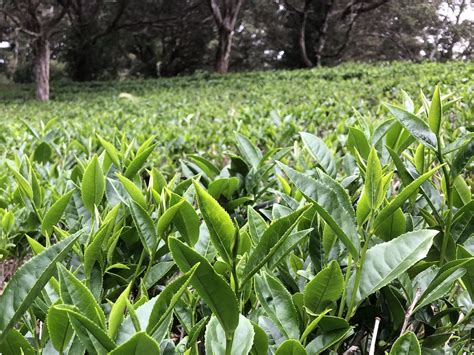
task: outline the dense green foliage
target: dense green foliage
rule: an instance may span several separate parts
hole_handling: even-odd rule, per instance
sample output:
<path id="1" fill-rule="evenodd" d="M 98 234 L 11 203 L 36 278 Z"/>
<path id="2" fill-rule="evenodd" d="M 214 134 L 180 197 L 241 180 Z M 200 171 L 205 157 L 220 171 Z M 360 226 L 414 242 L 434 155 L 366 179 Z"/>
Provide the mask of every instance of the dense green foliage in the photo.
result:
<path id="1" fill-rule="evenodd" d="M 8 125 L 1 134 L 4 162 L 0 171 L 2 229 L 0 252 L 5 256 L 35 254 L 9 281 L 0 298 L 0 353 L 137 354 L 149 353 L 224 354 L 300 354 L 341 353 L 355 347 L 364 354 L 387 351 L 391 354 L 470 353 L 474 310 L 474 241 L 472 187 L 472 164 L 474 137 L 472 130 L 472 66 L 452 62 L 448 65 L 348 66 L 332 70 L 183 78 L 157 82 L 124 82 L 114 89 L 101 84 L 87 92 L 83 85 L 56 97 L 54 102 L 42 105 L 17 98 L 2 103 Z"/>

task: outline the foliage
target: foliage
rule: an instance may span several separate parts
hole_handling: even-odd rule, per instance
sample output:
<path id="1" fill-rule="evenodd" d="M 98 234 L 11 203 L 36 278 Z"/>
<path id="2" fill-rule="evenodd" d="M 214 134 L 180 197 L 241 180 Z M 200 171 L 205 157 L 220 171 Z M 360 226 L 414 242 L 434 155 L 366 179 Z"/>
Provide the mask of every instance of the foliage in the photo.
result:
<path id="1" fill-rule="evenodd" d="M 331 128 L 330 118 L 307 126 L 304 133 L 274 140 L 281 132 L 255 119 L 252 126 L 260 131 L 219 138 L 232 126 L 195 129 L 196 138 L 185 142 L 194 148 L 216 143 L 216 154 L 188 154 L 180 162 L 180 170 L 170 173 L 177 155 L 159 165 L 161 154 L 171 154 L 161 146 L 177 130 L 171 126 L 151 138 L 136 124 L 128 135 L 94 126 L 85 116 L 80 122 L 39 121 L 28 125 L 28 134 L 13 125 L 3 138 L 12 149 L 5 153 L 5 166 L 2 170 L 2 253 L 20 254 L 26 241 L 33 256 L 11 279 L 0 297 L 0 352 L 121 353 L 309 354 L 346 351 L 353 346 L 367 354 L 371 343 L 379 353 L 472 352 L 474 245 L 472 221 L 472 127 L 466 126 L 469 110 L 453 95 L 444 95 L 445 86 L 435 87 L 433 96 L 414 99 L 401 91 L 402 104 L 386 101 L 373 115 L 363 110 L 344 120 L 344 95 L 340 93 L 326 107 L 332 117 L 341 114 L 340 127 L 330 134 L 323 127 Z M 137 110 L 139 116 L 149 102 L 131 96 L 121 110 Z M 91 109 L 70 103 L 71 111 L 86 114 Z M 311 120 L 303 118 L 290 124 L 295 131 Z M 204 140 L 204 131 L 216 128 L 216 134 Z M 223 143 L 234 142 L 235 149 L 228 153 Z M 302 116 L 310 111 L 303 105 L 297 108 Z M 21 149 L 13 150 L 16 141 L 25 140 Z M 244 108 L 238 113 L 242 117 L 253 112 Z M 122 103 L 105 104 L 102 111 Z M 329 70 L 318 75 L 339 75 Z M 273 75 L 285 79 L 286 72 Z M 243 76 L 242 86 L 251 78 Z M 87 94 L 77 103 L 86 103 Z M 260 114 L 254 106 L 254 119 Z M 449 120 L 456 113 L 458 121 Z"/>

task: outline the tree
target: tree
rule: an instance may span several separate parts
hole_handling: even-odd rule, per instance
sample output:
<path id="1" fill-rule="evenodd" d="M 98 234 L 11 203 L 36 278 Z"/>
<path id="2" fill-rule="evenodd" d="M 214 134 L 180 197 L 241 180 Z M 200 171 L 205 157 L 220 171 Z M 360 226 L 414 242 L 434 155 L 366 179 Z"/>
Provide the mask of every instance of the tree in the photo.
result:
<path id="1" fill-rule="evenodd" d="M 36 96 L 39 101 L 48 101 L 50 92 L 49 82 L 50 60 L 51 53 L 50 44 L 52 37 L 56 34 L 55 31 L 63 19 L 71 2 L 70 0 L 59 0 L 55 1 L 51 0 L 5 0 L 0 10 L 0 14 L 3 15 L 2 20 L 10 23 L 10 25 L 30 37 L 34 59 L 33 61 L 36 86 Z"/>
<path id="2" fill-rule="evenodd" d="M 208 0 L 216 25 L 217 25 L 218 39 L 215 68 L 216 72 L 223 74 L 228 72 L 229 64 L 231 55 L 232 45 L 237 19 L 242 6 L 245 0 L 219 0 L 212 0 Z"/>
<path id="3" fill-rule="evenodd" d="M 322 0 L 318 1 L 314 0 L 279 0 L 282 7 L 288 13 L 287 22 L 287 26 L 293 31 L 297 33 L 297 41 L 302 65 L 306 67 L 320 66 L 325 58 L 338 58 L 346 48 L 350 38 L 351 32 L 357 19 L 363 14 L 371 12 L 391 0 L 346 0 L 342 1 L 330 0 Z M 332 42 L 331 51 L 327 51 L 327 43 L 333 39 L 337 40 Z"/>

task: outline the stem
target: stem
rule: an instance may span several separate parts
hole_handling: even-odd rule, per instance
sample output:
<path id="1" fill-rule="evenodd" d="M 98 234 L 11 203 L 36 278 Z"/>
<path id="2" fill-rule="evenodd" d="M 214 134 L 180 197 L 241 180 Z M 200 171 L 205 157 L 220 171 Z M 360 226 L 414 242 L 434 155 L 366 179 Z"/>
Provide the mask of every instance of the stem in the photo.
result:
<path id="1" fill-rule="evenodd" d="M 445 260 L 447 247 L 448 243 L 448 239 L 450 238 L 450 233 L 452 221 L 453 213 L 452 215 L 453 198 L 451 182 L 450 176 L 442 155 L 441 144 L 440 138 L 438 136 L 438 147 L 437 156 L 439 161 L 442 166 L 443 174 L 445 179 L 447 204 L 448 214 L 446 224 L 444 230 L 442 242 L 441 252 L 440 259 L 440 267 L 444 264 Z"/>
<path id="2" fill-rule="evenodd" d="M 348 257 L 345 279 L 344 285 L 345 285 L 342 296 L 341 301 L 338 312 L 338 317 L 341 318 L 343 313 L 346 298 L 346 294 L 347 286 L 349 281 L 351 270 L 352 258 L 352 254 L 350 253 L 349 252 Z"/>
<path id="3" fill-rule="evenodd" d="M 405 332 L 408 327 L 409 321 L 415 307 L 417 303 L 421 296 L 421 288 L 417 288 L 415 295 L 411 304 L 405 314 L 405 318 L 404 321 L 400 334 L 401 337 Z"/>
<path id="4" fill-rule="evenodd" d="M 234 334 L 230 334 L 232 335 L 226 336 L 226 348 L 225 355 L 231 355 L 232 353 L 233 335 Z"/>

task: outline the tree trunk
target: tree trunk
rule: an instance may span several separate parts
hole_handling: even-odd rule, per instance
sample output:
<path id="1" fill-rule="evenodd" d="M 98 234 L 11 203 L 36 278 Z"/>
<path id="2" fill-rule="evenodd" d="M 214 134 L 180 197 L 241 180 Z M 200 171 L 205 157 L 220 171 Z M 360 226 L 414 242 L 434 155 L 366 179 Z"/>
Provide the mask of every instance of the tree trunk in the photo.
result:
<path id="1" fill-rule="evenodd" d="M 50 63 L 50 53 L 49 40 L 43 37 L 40 37 L 35 40 L 34 47 L 35 57 L 34 68 L 36 87 L 36 98 L 40 101 L 44 102 L 49 101 L 49 95 L 50 89 L 49 85 Z"/>
<path id="2" fill-rule="evenodd" d="M 307 53 L 306 44 L 306 26 L 309 6 L 305 4 L 305 8 L 303 12 L 299 36 L 299 45 L 301 58 L 303 62 L 306 67 L 310 68 L 314 66 L 312 62 L 309 58 Z"/>
<path id="3" fill-rule="evenodd" d="M 218 74 L 224 74 L 228 72 L 233 36 L 234 32 L 229 30 L 222 26 L 219 30 L 219 35 L 218 46 L 216 56 L 216 65 L 215 69 Z"/>

